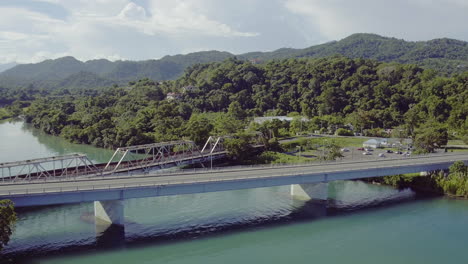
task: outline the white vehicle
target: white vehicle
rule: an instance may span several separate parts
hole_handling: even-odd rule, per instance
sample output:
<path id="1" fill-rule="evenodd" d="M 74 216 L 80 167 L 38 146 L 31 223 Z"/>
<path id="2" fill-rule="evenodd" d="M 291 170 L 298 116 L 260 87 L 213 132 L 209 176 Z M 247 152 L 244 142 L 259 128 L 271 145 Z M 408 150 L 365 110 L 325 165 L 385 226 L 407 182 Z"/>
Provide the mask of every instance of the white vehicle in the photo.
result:
<path id="1" fill-rule="evenodd" d="M 365 155 L 372 155 L 372 153 L 370 152 L 366 151 L 361 154 Z"/>
<path id="2" fill-rule="evenodd" d="M 347 148 L 343 148 L 342 147 L 341 152 L 348 152 L 351 151 Z"/>
<path id="3" fill-rule="evenodd" d="M 381 153 L 377 156 L 382 157 L 386 157 L 384 153 Z"/>

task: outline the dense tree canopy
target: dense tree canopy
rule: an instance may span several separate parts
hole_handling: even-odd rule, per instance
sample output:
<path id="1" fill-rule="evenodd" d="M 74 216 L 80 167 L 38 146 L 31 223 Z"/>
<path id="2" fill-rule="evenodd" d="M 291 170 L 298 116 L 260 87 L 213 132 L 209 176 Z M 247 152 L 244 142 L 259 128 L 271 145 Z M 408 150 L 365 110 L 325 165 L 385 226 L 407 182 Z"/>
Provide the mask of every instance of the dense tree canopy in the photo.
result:
<path id="1" fill-rule="evenodd" d="M 433 153 L 436 148 L 440 148 L 447 144 L 448 138 L 447 129 L 432 123 L 432 126 L 428 126 L 421 128 L 417 131 L 414 143 L 416 149 L 422 152 Z"/>
<path id="2" fill-rule="evenodd" d="M 379 128 L 399 128 L 404 134 L 413 135 L 418 128 L 429 122 L 437 124 L 451 133 L 466 134 L 468 130 L 468 72 L 450 77 L 440 77 L 432 70 L 424 70 L 414 65 L 386 64 L 371 60 L 353 59 L 336 56 L 324 59 L 294 59 L 276 60 L 263 64 L 254 64 L 233 58 L 220 63 L 198 64 L 188 68 L 183 76 L 175 81 L 157 82 L 147 79 L 131 83 L 126 87 L 113 87 L 101 90 L 59 91 L 35 97 L 40 91 L 29 93 L 27 98 L 19 99 L 17 94 L 12 96 L 14 102 L 27 102 L 31 104 L 24 112 L 27 121 L 50 134 L 60 135 L 72 141 L 110 148 L 122 146 L 177 139 L 188 137 L 201 144 L 210 134 L 232 134 L 245 127 L 250 118 L 257 116 L 299 114 L 307 117 L 311 120 L 304 123 L 298 119 L 286 126 L 274 121 L 259 129 L 270 138 L 289 133 L 318 130 L 334 132 L 338 128 L 354 127 L 355 131 L 367 130 L 378 136 Z M 178 97 L 170 101 L 164 98 L 168 92 L 175 92 Z M 196 89 L 183 89 L 190 86 Z"/>

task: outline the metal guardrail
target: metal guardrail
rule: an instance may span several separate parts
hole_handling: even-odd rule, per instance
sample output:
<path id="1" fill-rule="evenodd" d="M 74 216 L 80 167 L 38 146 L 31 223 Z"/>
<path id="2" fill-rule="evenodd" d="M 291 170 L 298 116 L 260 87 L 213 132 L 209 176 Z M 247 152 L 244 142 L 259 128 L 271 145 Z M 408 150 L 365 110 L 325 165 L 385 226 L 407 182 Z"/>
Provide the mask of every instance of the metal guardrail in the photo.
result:
<path id="1" fill-rule="evenodd" d="M 191 179 L 162 180 L 157 176 L 140 176 L 140 178 L 155 178 L 155 180 L 143 183 L 120 183 L 108 184 L 96 183 L 87 185 L 75 186 L 48 187 L 36 188 L 29 188 L 6 191 L 0 191 L 0 196 L 22 196 L 34 194 L 46 194 L 70 192 L 78 192 L 102 190 L 114 190 L 134 188 L 152 187 L 154 188 L 169 185 L 192 184 L 199 184 L 213 182 L 224 182 L 240 180 L 273 178 L 282 177 L 308 175 L 315 173 L 320 174 L 338 172 L 350 172 L 392 167 L 392 168 L 412 166 L 409 164 L 403 164 L 397 165 L 393 164 L 390 166 L 372 166 L 364 168 L 353 168 L 333 170 L 326 170 L 314 172 L 306 171 L 299 171 L 288 173 L 282 173 L 275 175 L 261 175 L 218 177 L 207 177 Z M 245 171 L 245 169 L 227 170 L 216 169 L 214 170 L 194 170 L 194 172 L 189 172 L 169 174 L 163 176 L 179 175 L 182 176 L 195 173 L 207 176 L 216 173 L 238 172 Z M 100 179 L 86 179 L 90 181 L 128 179 L 132 177 L 116 177 Z M 81 182 L 84 180 L 76 180 L 74 181 L 57 181 L 48 183 Z M 421 165 L 434 164 L 433 160 L 427 162 L 419 163 L 416 165 Z M 454 162 L 460 159 L 438 161 L 441 163 Z M 32 184 L 22 184 L 31 187 L 31 185 L 44 184 L 43 182 Z M 288 168 L 291 166 L 278 166 L 276 168 Z M 311 167 L 302 165 L 296 167 Z"/>
<path id="2" fill-rule="evenodd" d="M 376 163 L 393 161 L 398 160 L 419 160 L 425 158 L 432 158 L 458 156 L 462 155 L 458 153 L 456 154 L 434 154 L 413 156 L 401 158 L 387 158 L 353 161 L 326 161 L 305 163 L 287 164 L 250 165 L 224 167 L 206 168 L 172 171 L 165 171 L 157 170 L 150 173 L 134 173 L 118 175 L 99 176 L 89 177 L 59 178 L 61 179 L 44 179 L 33 181 L 10 181 L 0 182 L 0 186 L 16 184 L 41 184 L 46 183 L 69 182 L 85 181 L 106 180 L 112 180 L 133 177 L 154 177 L 175 176 L 179 175 L 212 173 L 227 172 L 251 170 L 278 169 L 316 166 L 333 165 L 355 164 L 366 163 Z M 467 154 L 467 160 L 468 158 L 468 152 Z"/>

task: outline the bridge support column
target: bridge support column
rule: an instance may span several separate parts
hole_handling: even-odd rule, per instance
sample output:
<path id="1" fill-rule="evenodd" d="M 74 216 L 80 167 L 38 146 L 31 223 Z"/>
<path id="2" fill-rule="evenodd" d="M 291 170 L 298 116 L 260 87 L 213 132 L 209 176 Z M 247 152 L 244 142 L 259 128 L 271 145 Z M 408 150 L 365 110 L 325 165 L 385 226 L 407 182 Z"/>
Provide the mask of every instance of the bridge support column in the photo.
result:
<path id="1" fill-rule="evenodd" d="M 291 194 L 294 198 L 302 200 L 310 200 L 321 203 L 326 203 L 326 202 L 328 198 L 328 183 L 324 182 L 325 183 L 303 184 L 299 184 L 291 185 Z"/>
<path id="2" fill-rule="evenodd" d="M 123 226 L 124 222 L 124 211 L 123 200 L 114 200 L 110 201 L 94 201 L 94 207 L 96 222 L 98 224 L 112 224 L 119 225 Z"/>

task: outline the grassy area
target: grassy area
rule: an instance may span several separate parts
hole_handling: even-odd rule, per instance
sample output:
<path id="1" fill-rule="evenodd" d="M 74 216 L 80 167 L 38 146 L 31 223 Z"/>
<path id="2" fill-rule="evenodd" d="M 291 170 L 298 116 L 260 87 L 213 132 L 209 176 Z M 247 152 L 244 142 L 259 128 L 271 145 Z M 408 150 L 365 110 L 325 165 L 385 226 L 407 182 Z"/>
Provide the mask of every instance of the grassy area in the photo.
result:
<path id="1" fill-rule="evenodd" d="M 276 152 L 267 151 L 267 152 L 262 153 L 259 158 L 262 162 L 268 164 L 268 163 L 277 164 L 283 163 L 284 164 L 289 164 L 304 163 L 309 162 L 314 160 L 315 159 L 297 156 Z"/>
<path id="2" fill-rule="evenodd" d="M 307 146 L 312 147 L 316 145 L 324 145 L 325 142 L 333 140 L 338 145 L 342 147 L 362 147 L 363 142 L 367 140 L 366 138 L 350 137 L 325 137 L 315 138 L 305 137 L 301 137 L 296 139 L 282 144 L 283 147 L 290 150 L 299 146 Z"/>
<path id="3" fill-rule="evenodd" d="M 468 152 L 468 149 L 461 149 L 463 148 L 456 149 L 450 148 L 452 149 L 449 149 L 446 151 L 450 153 L 451 152 Z"/>
<path id="4" fill-rule="evenodd" d="M 334 137 L 333 140 L 339 145 L 345 147 L 362 147 L 362 144 L 369 139 L 365 138 L 351 137 Z"/>
<path id="5" fill-rule="evenodd" d="M 448 145 L 467 145 L 461 140 L 448 140 L 447 146 Z"/>
<path id="6" fill-rule="evenodd" d="M 420 173 L 406 173 L 408 174 L 404 174 L 401 176 L 409 178 L 414 177 L 420 176 Z"/>

